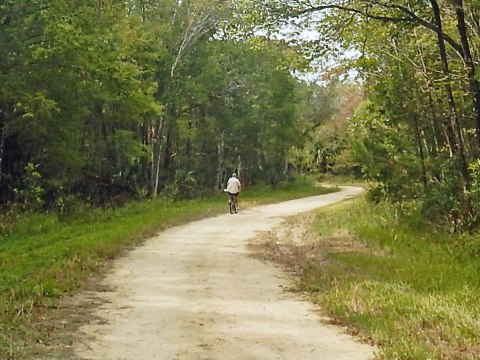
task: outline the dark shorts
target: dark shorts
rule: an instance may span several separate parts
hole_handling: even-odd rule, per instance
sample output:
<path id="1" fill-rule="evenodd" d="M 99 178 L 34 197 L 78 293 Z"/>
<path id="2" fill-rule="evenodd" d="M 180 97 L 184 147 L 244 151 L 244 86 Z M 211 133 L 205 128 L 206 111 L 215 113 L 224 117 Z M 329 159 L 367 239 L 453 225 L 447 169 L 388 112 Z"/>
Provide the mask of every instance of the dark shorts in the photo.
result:
<path id="1" fill-rule="evenodd" d="M 228 192 L 228 194 L 235 197 L 235 198 L 239 196 L 237 195 L 240 193 L 232 193 Z"/>

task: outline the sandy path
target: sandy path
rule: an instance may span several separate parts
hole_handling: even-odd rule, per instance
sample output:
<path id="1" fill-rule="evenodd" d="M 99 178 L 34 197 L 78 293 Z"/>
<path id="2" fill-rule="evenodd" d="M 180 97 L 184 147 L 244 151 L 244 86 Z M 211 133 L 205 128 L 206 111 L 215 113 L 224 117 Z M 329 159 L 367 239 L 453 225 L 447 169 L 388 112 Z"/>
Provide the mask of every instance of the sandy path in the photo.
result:
<path id="1" fill-rule="evenodd" d="M 360 189 L 345 187 L 341 192 L 242 211 L 236 215 L 227 214 L 195 222 L 163 232 L 115 262 L 112 272 L 105 278 L 105 284 L 115 290 L 99 295 L 107 301 L 95 314 L 101 320 L 83 327 L 80 332 L 85 340 L 76 350 L 76 354 L 83 359 L 140 360 L 158 359 L 167 360 L 265 360 L 282 359 L 295 360 L 320 359 L 351 360 L 372 358 L 373 348 L 357 343 L 333 326 L 324 325 L 311 304 L 284 290 L 289 284 L 287 277 L 276 267 L 248 256 L 245 245 L 256 233 L 279 226 L 285 217 L 316 208 L 356 194 Z"/>

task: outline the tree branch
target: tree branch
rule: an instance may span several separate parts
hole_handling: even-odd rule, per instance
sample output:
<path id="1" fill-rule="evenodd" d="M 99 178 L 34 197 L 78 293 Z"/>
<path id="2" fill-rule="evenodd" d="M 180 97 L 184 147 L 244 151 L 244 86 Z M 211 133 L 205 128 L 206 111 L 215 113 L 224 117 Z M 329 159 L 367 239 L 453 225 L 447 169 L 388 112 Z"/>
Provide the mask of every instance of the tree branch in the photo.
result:
<path id="1" fill-rule="evenodd" d="M 291 13 L 297 17 L 316 12 L 327 10 L 337 10 L 354 13 L 363 17 L 384 22 L 402 23 L 416 23 L 436 33 L 440 32 L 436 25 L 422 18 L 410 9 L 402 5 L 397 4 L 385 3 L 377 1 L 371 1 L 371 4 L 387 9 L 395 9 L 402 12 L 407 16 L 403 17 L 398 17 L 373 14 L 367 11 L 347 6 L 335 4 L 313 6 Z M 461 45 L 448 35 L 443 32 L 441 34 L 445 41 L 457 52 L 463 57 L 463 53 Z"/>

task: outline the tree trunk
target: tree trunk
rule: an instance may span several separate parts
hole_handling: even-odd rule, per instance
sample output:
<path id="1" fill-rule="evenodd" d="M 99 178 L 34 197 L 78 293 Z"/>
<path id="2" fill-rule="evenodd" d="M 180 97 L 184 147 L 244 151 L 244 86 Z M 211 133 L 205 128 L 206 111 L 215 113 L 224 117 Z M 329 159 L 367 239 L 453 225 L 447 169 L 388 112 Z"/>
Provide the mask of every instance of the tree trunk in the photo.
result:
<path id="1" fill-rule="evenodd" d="M 214 191 L 222 190 L 224 186 L 225 176 L 225 150 L 224 133 L 223 131 L 220 138 L 220 142 L 217 146 L 217 161 L 218 161 L 216 178 Z"/>
<path id="2" fill-rule="evenodd" d="M 439 140 L 439 128 L 437 124 L 438 114 L 433 95 L 434 93 L 434 86 L 429 76 L 423 53 L 422 48 L 419 47 L 418 52 L 421 62 L 426 84 L 428 96 L 428 102 L 430 110 L 430 125 L 433 141 L 432 146 L 430 151 L 433 157 L 436 159 L 437 155 L 440 151 Z M 443 117 L 443 128 L 448 146 L 449 152 L 451 158 L 453 156 L 452 147 L 453 149 L 454 140 L 453 131 L 450 124 L 448 120 Z"/>
<path id="3" fill-rule="evenodd" d="M 432 89 L 429 84 L 428 91 L 428 103 L 431 110 L 431 116 L 429 116 L 430 122 L 429 126 L 430 128 L 432 139 L 430 152 L 432 156 L 436 159 L 440 150 L 440 145 L 439 147 L 440 142 L 439 138 L 441 131 L 437 124 L 437 113 L 432 94 Z M 451 145 L 449 142 L 449 148 L 450 156 L 452 156 Z M 448 143 L 448 137 L 447 140 Z"/>
<path id="4" fill-rule="evenodd" d="M 448 100 L 449 110 L 453 131 L 454 129 L 455 142 L 453 150 L 459 161 L 459 170 L 462 181 L 462 200 L 465 210 L 469 214 L 471 214 L 472 210 L 471 202 L 469 194 L 470 192 L 471 184 L 462 136 L 461 133 L 459 117 L 451 85 L 451 75 L 446 50 L 445 41 L 443 35 L 443 29 L 440 8 L 436 0 L 430 0 L 434 14 L 434 18 L 436 24 L 439 53 L 441 60 L 442 68 L 445 78 L 445 88 Z"/>
<path id="5" fill-rule="evenodd" d="M 4 151 L 5 141 L 7 129 L 6 121 L 5 123 L 4 121 L 0 129 L 1 133 L 0 134 L 0 189 L 2 188 L 4 175 L 3 172 L 3 167 Z"/>
<path id="6" fill-rule="evenodd" d="M 415 115 L 414 120 L 414 132 L 417 144 L 417 148 L 418 154 L 420 158 L 421 164 L 421 177 L 425 192 L 426 190 L 427 192 L 427 185 L 428 187 L 427 179 L 427 175 L 425 163 L 425 156 L 419 125 L 418 119 Z"/>
<path id="7" fill-rule="evenodd" d="M 160 119 L 156 119 L 156 122 L 153 127 L 152 142 L 152 167 L 150 183 L 150 192 L 152 197 L 156 198 L 158 194 L 160 167 L 162 149 L 164 126 L 165 122 L 163 118 L 158 118 Z"/>
<path id="8" fill-rule="evenodd" d="M 243 162 L 241 156 L 242 155 L 238 155 L 237 160 L 237 166 L 236 171 L 238 179 L 241 181 L 242 185 L 244 184 L 245 178 Z"/>
<path id="9" fill-rule="evenodd" d="M 476 68 L 472 56 L 468 37 L 463 0 L 453 0 L 457 19 L 457 26 L 461 41 L 464 61 L 467 68 L 470 87 L 472 94 L 474 110 L 475 126 L 477 145 L 476 154 L 480 149 L 480 85 L 476 77 Z"/>
<path id="10" fill-rule="evenodd" d="M 150 184 L 151 172 L 152 168 L 150 164 L 151 160 L 146 157 L 142 157 L 140 163 L 141 167 L 139 175 L 140 177 L 140 182 L 143 189 L 150 191 Z M 144 123 L 139 129 L 140 135 L 142 140 L 142 144 L 145 149 L 151 146 L 151 128 L 150 124 Z"/>
<path id="11" fill-rule="evenodd" d="M 173 165 L 173 159 L 174 155 L 172 134 L 166 126 L 166 130 L 164 138 L 163 164 L 161 164 L 161 168 L 164 174 L 166 183 L 169 184 L 173 183 L 175 176 L 175 171 Z"/>

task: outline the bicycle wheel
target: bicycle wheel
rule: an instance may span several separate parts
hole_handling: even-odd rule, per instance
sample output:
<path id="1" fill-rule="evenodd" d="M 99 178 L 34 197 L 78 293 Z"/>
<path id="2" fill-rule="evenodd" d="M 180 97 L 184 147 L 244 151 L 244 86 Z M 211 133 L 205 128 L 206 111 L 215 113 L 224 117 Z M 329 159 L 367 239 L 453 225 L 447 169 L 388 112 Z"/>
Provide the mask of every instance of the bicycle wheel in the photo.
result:
<path id="1" fill-rule="evenodd" d="M 233 214 L 237 212 L 235 202 L 235 198 L 232 196 L 230 196 L 229 199 L 229 208 L 230 214 Z"/>

